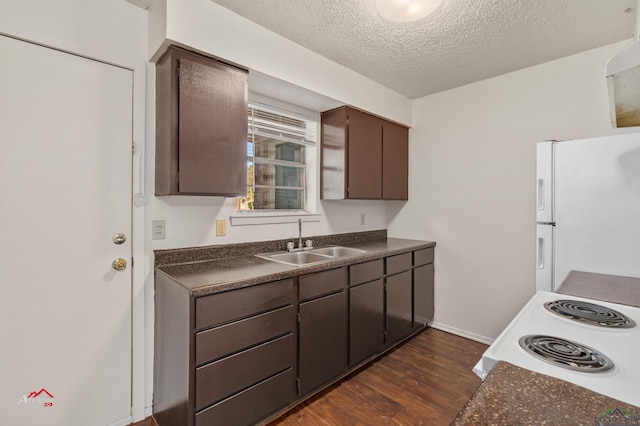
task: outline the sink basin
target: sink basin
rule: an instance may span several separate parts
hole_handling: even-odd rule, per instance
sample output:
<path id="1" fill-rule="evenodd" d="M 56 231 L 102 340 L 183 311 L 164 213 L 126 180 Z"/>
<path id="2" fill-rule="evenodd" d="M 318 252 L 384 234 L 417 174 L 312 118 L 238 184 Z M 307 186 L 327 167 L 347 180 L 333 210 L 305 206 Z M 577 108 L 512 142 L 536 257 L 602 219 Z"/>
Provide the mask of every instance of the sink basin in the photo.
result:
<path id="1" fill-rule="evenodd" d="M 338 258 L 349 257 L 359 255 L 365 253 L 366 251 L 358 249 L 344 247 L 338 246 L 332 246 L 328 247 L 320 248 L 309 250 L 313 253 L 331 256 L 331 257 Z"/>
<path id="2" fill-rule="evenodd" d="M 300 252 L 282 252 L 270 253 L 255 255 L 265 259 L 287 264 L 297 266 L 307 265 L 331 260 L 335 257 L 314 253 L 307 251 L 302 251 Z"/>
<path id="3" fill-rule="evenodd" d="M 329 261 L 337 258 L 352 257 L 366 252 L 362 250 L 338 246 L 326 247 L 294 252 L 278 252 L 258 254 L 255 256 L 268 260 L 295 266 L 304 266 Z"/>

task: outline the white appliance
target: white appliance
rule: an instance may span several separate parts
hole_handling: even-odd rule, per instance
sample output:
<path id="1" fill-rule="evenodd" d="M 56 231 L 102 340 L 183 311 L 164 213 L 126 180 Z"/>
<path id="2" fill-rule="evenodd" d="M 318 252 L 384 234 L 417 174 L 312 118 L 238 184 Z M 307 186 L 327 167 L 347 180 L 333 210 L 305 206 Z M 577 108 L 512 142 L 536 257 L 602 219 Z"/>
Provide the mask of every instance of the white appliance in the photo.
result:
<path id="1" fill-rule="evenodd" d="M 570 270 L 634 277 L 640 277 L 640 132 L 591 139 L 538 143 L 537 150 L 537 241 L 536 290 L 556 291 Z"/>
<path id="2" fill-rule="evenodd" d="M 486 351 L 473 370 L 479 376 L 484 379 L 498 361 L 502 360 L 523 368 L 558 378 L 633 405 L 640 406 L 640 393 L 637 388 L 640 381 L 640 369 L 638 365 L 640 350 L 640 308 L 549 292 L 539 291 L 532 298 Z M 521 338 L 530 335 L 541 335 L 554 336 L 585 345 L 608 358 L 610 368 L 604 371 L 591 372 L 569 369 L 543 361 L 525 350 L 519 343 Z M 632 321 L 628 328 L 616 327 L 603 327 L 577 321 L 560 316 L 545 308 L 545 303 L 566 300 L 572 304 L 580 301 L 598 305 L 622 314 Z M 564 348 L 559 350 L 562 355 L 566 355 Z"/>

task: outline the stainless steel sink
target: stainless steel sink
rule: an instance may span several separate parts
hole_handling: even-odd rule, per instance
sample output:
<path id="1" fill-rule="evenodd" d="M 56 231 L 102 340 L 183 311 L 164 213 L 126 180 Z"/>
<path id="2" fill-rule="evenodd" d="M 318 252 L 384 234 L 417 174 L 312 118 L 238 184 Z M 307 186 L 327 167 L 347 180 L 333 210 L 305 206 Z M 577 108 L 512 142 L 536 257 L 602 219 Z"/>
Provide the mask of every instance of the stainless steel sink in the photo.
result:
<path id="1" fill-rule="evenodd" d="M 364 250 L 357 249 L 339 246 L 329 246 L 331 247 L 326 247 L 309 250 L 313 253 L 331 256 L 335 258 L 340 258 L 356 256 L 367 252 Z"/>
<path id="2" fill-rule="evenodd" d="M 362 250 L 338 246 L 331 246 L 294 252 L 277 252 L 257 254 L 256 256 L 264 259 L 273 261 L 294 266 L 305 266 L 325 262 L 339 258 L 350 257 L 366 253 L 366 251 Z"/>
<path id="3" fill-rule="evenodd" d="M 309 251 L 302 251 L 298 252 L 280 252 L 259 254 L 255 256 L 273 261 L 296 266 L 308 265 L 328 261 L 334 259 L 334 257 L 313 253 Z"/>

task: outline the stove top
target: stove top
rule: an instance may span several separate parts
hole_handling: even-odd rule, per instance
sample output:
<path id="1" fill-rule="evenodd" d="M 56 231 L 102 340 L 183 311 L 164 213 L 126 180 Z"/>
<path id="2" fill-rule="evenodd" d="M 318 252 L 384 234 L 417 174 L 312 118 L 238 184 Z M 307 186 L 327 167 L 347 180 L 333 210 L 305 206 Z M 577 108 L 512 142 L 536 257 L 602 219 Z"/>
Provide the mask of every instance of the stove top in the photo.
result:
<path id="1" fill-rule="evenodd" d="M 606 356 L 594 349 L 580 343 L 570 341 L 559 337 L 543 335 L 529 335 L 519 338 L 519 345 L 527 352 L 541 360 L 562 368 L 591 373 L 601 372 L 613 368 L 613 362 Z"/>
<path id="2" fill-rule="evenodd" d="M 579 300 L 561 299 L 544 303 L 544 307 L 551 312 L 557 315 L 589 325 L 605 327 L 626 328 L 632 328 L 636 326 L 635 322 L 625 315 L 618 311 L 604 306 Z"/>
<path id="3" fill-rule="evenodd" d="M 484 379 L 499 360 L 506 361 L 517 366 L 561 379 L 636 406 L 640 406 L 640 393 L 637 388 L 640 381 L 640 327 L 628 325 L 640 323 L 640 308 L 548 292 L 541 291 L 535 294 L 487 350 L 473 369 L 476 374 Z M 560 367 L 557 362 L 550 362 L 530 353 L 520 345 L 520 340 L 533 335 L 543 336 L 536 348 L 538 352 L 556 352 L 565 357 L 575 351 L 582 358 L 602 357 L 596 364 L 603 363 L 596 373 L 587 373 L 584 369 Z M 612 311 L 631 321 L 620 326 L 595 326 L 585 321 L 558 315 L 544 306 L 549 302 L 551 306 L 560 299 L 568 301 L 571 306 L 584 306 L 578 310 L 601 319 L 599 314 L 590 313 L 594 306 L 604 307 L 607 313 L 601 317 L 609 317 Z M 560 341 L 570 342 L 568 346 L 561 346 Z M 574 348 L 578 343 L 583 349 Z"/>

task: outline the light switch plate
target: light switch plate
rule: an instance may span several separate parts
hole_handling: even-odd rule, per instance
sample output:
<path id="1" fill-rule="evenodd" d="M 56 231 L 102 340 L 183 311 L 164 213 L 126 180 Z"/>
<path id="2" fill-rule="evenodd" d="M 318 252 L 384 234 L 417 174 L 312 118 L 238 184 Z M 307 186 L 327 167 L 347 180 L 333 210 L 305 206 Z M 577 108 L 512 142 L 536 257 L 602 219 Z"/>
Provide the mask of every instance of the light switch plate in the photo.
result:
<path id="1" fill-rule="evenodd" d="M 152 221 L 152 239 L 155 240 L 161 239 L 165 239 L 165 221 L 163 220 L 156 220 Z"/>

